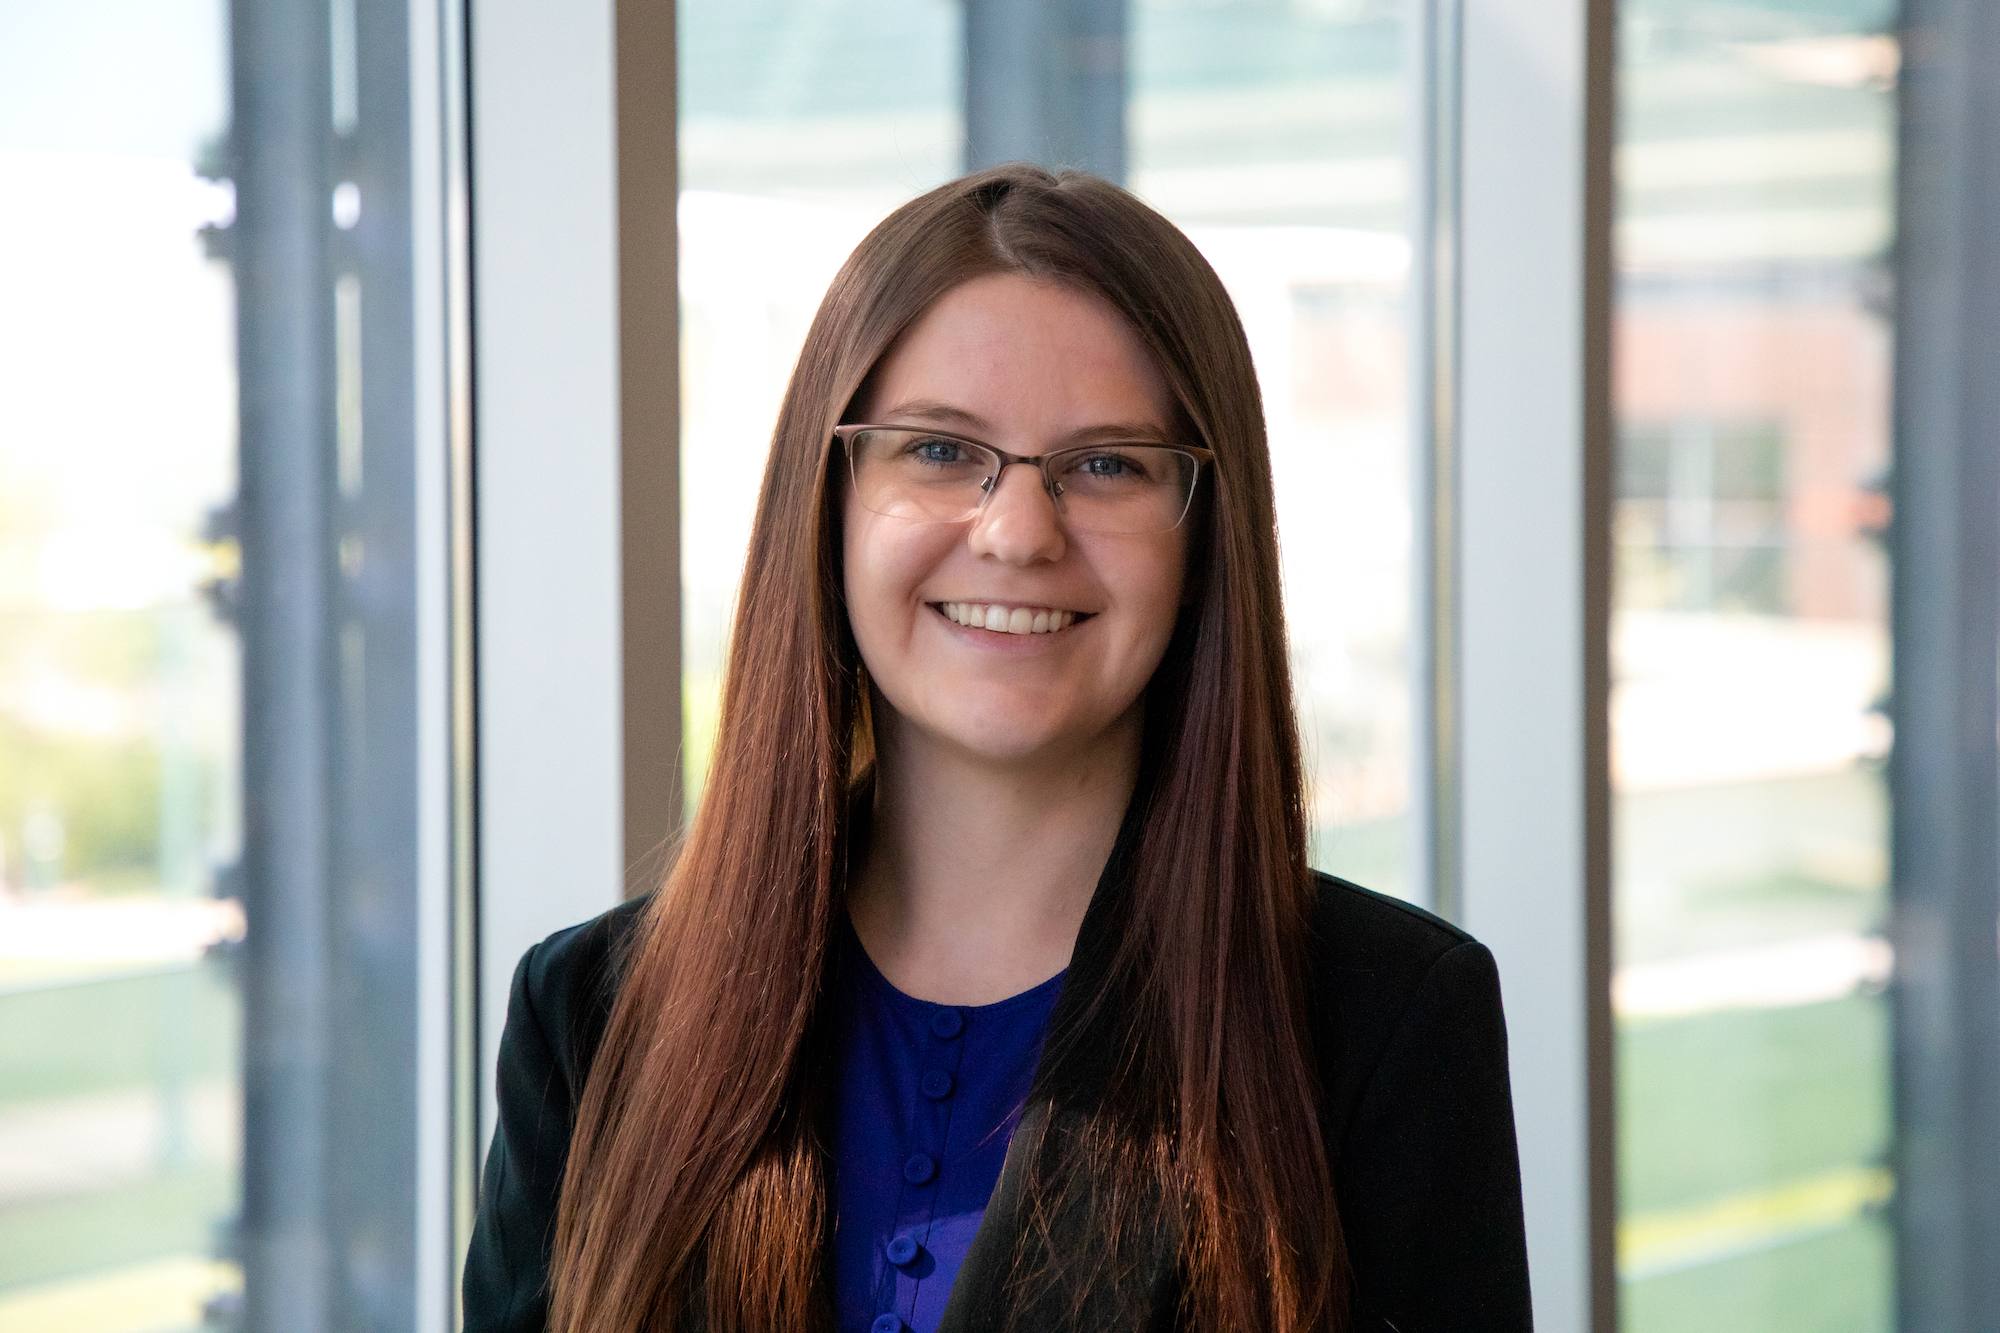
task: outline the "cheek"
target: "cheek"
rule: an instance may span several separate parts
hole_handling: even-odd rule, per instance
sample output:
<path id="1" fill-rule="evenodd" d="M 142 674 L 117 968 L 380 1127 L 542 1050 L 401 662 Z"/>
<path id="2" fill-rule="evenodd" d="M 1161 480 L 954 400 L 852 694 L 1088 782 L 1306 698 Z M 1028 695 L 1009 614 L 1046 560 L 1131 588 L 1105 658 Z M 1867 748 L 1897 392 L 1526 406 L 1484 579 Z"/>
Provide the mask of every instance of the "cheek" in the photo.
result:
<path id="1" fill-rule="evenodd" d="M 900 641 L 911 623 L 915 587 L 941 556 L 928 548 L 936 544 L 923 525 L 897 523 L 859 509 L 849 502 L 843 539 L 843 581 L 851 627 L 864 654 L 872 647 Z"/>
<path id="2" fill-rule="evenodd" d="M 1173 533 L 1171 539 L 1139 559 L 1133 560 L 1124 573 L 1125 586 L 1132 589 L 1135 608 L 1140 614 L 1135 618 L 1134 633 L 1146 644 L 1149 651 L 1162 651 L 1173 630 L 1185 598 L 1185 542 Z"/>
<path id="3" fill-rule="evenodd" d="M 879 552 L 869 538 L 867 517 L 850 512 L 843 540 L 843 579 L 851 627 L 857 642 L 865 654 L 878 639 L 886 616 L 885 573 L 878 565 Z"/>

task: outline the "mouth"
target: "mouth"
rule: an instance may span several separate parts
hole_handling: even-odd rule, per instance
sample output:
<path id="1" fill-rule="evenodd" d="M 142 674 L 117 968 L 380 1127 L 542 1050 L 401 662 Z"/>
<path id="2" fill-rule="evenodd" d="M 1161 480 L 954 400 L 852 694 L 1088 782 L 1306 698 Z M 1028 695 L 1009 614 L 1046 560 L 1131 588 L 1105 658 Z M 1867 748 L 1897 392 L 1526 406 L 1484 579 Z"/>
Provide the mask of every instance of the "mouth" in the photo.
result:
<path id="1" fill-rule="evenodd" d="M 942 602 L 930 604 L 944 617 L 959 625 L 993 632 L 1019 635 L 1057 633 L 1079 622 L 1090 618 L 1090 614 L 1057 608 L 990 603 L 962 602 Z"/>

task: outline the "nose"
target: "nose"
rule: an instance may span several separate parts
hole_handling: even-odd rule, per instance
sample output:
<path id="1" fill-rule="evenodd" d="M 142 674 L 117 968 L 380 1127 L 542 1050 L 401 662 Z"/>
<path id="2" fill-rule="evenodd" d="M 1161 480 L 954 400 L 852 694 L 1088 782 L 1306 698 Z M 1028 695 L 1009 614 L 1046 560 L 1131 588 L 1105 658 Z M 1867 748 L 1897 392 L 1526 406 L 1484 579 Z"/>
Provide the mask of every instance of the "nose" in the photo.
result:
<path id="1" fill-rule="evenodd" d="M 1031 465 L 1018 464 L 1003 467 L 976 519 L 969 539 L 974 555 L 989 556 L 1012 566 L 1060 560 L 1067 547 L 1055 504 L 1044 487 L 1040 470 Z"/>

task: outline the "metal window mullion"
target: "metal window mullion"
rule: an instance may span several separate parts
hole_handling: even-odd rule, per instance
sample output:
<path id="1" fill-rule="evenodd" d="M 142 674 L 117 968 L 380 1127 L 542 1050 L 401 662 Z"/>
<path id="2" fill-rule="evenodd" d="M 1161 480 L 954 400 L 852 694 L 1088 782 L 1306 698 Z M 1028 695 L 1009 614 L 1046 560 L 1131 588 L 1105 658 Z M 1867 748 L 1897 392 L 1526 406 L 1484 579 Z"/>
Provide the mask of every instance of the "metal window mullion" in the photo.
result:
<path id="1" fill-rule="evenodd" d="M 1049 168 L 1078 167 L 1123 184 L 1128 173 L 1127 108 L 1129 89 L 1129 0 L 968 0 L 965 5 L 963 81 L 966 171 L 1013 161 L 1030 161 Z"/>
<path id="2" fill-rule="evenodd" d="M 418 693 L 417 1218 L 414 1333 L 444 1333 L 462 1326 L 458 1284 L 476 1207 L 478 1123 L 475 776 L 473 746 L 469 345 L 467 125 L 464 0 L 414 0 L 409 9 L 413 366 L 415 378 L 415 496 Z"/>
<path id="3" fill-rule="evenodd" d="M 335 646 L 330 508 L 334 486 L 333 292 L 328 257 L 330 22 L 325 4 L 247 0 L 232 7 L 232 150 L 238 212 L 230 236 L 238 299 L 240 486 L 237 508 L 243 563 L 240 615 L 244 664 L 244 887 L 249 933 L 243 955 L 244 1047 L 243 1205 L 239 1249 L 245 1272 L 245 1327 L 313 1332 L 325 1327 L 329 1272 L 325 1141 L 330 985 L 327 958 Z"/>
<path id="4" fill-rule="evenodd" d="M 1411 275 L 1412 567 L 1413 759 L 1412 878 L 1432 910 L 1452 921 L 1462 916 L 1461 779 L 1459 745 L 1459 428 L 1459 236 L 1461 33 L 1463 0 L 1416 0 L 1410 8 L 1413 132 L 1408 150 L 1412 160 Z"/>
<path id="5" fill-rule="evenodd" d="M 1902 17 L 1891 597 L 1895 740 L 1890 763 L 1893 932 L 1898 967 L 1893 1002 L 1898 1327 L 1916 1333 L 1970 1333 L 2000 1324 L 2000 956 L 1995 937 L 2000 908 L 2000 688 L 2000 395 L 1992 359 L 2000 341 L 2000 277 L 1992 260 L 2000 232 L 2000 92 L 1990 74 L 2000 59 L 2000 16 L 1992 6 L 1941 0 L 1907 0 Z"/>
<path id="6" fill-rule="evenodd" d="M 684 818 L 681 563 L 677 94 L 675 7 L 650 0 L 615 0 L 615 70 L 618 246 L 621 715 L 625 888 L 628 898 L 649 891 L 659 883 Z"/>
<path id="7" fill-rule="evenodd" d="M 449 1328 L 463 1327 L 458 1274 L 470 1243 L 477 1207 L 485 1087 L 481 1074 L 481 965 L 478 880 L 479 864 L 477 606 L 475 505 L 472 176 L 470 0 L 439 0 L 439 69 L 446 456 L 447 630 L 450 873 L 449 896 L 449 1234 L 447 1239 Z"/>
<path id="8" fill-rule="evenodd" d="M 296 1330 L 407 1325 L 415 1309 L 418 1061 L 418 698 L 410 108 L 408 0 L 244 0 L 233 7 L 233 138 L 239 211 L 232 242 L 239 290 L 245 699 L 245 881 L 251 928 L 245 950 L 244 1254 L 247 1328 Z"/>

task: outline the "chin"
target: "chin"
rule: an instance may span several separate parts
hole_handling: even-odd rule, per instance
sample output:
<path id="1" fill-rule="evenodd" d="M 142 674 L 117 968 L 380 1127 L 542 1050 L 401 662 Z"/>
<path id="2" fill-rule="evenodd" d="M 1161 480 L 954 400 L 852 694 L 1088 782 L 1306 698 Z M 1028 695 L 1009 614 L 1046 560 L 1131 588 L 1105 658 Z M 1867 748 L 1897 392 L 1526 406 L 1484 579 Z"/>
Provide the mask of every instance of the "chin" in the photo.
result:
<path id="1" fill-rule="evenodd" d="M 1030 725 L 957 727 L 939 733 L 949 742 L 964 752 L 979 759 L 996 764 L 1013 764 L 1031 761 L 1040 756 L 1062 748 L 1063 733 L 1059 730 L 1050 728 L 1045 717 Z"/>
<path id="2" fill-rule="evenodd" d="M 1087 717 L 1055 704 L 1016 704 L 1005 707 L 990 707 L 977 715 L 948 717 L 926 724 L 926 730 L 966 754 L 994 764 L 1028 764 L 1039 760 L 1065 757 L 1100 745 L 1125 714 L 1120 712 L 1104 716 L 1092 709 Z"/>

